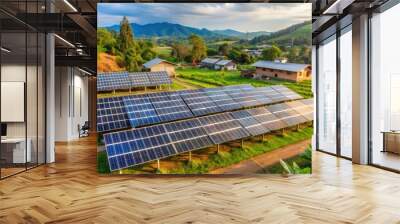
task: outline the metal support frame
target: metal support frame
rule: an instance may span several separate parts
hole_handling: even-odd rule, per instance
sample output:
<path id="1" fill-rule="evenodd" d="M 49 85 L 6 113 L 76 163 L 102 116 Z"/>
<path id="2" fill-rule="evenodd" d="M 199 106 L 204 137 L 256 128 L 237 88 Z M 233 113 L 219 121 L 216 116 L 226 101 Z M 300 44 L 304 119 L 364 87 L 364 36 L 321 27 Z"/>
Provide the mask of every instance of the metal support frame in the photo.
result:
<path id="1" fill-rule="evenodd" d="M 157 163 L 157 169 L 160 170 L 160 160 L 158 158 Z"/>
<path id="2" fill-rule="evenodd" d="M 192 153 L 193 152 L 189 151 L 189 159 L 187 160 L 192 161 Z"/>

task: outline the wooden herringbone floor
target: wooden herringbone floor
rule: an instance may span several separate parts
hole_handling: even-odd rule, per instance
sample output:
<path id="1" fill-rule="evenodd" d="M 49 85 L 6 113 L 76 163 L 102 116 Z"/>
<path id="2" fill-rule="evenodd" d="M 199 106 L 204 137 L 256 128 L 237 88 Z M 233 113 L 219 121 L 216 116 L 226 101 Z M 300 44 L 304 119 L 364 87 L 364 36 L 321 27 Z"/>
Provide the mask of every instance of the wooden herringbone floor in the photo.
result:
<path id="1" fill-rule="evenodd" d="M 96 173 L 96 147 L 94 137 L 78 142 L 57 146 L 57 163 L 40 167 L 22 174 L 0 181 L 0 223 L 184 223 L 375 223 L 400 223 L 400 175 L 366 166 L 353 165 L 348 161 L 320 153 L 314 153 L 314 175 L 285 177 L 277 176 L 207 177 L 168 177 L 100 176 Z"/>

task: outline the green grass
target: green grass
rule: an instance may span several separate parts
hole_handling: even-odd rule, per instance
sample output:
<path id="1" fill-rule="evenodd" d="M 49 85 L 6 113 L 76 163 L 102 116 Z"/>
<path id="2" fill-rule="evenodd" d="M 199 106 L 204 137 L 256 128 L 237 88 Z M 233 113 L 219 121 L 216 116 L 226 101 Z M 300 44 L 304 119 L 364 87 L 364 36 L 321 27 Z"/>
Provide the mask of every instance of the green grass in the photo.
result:
<path id="1" fill-rule="evenodd" d="M 300 168 L 309 170 L 310 172 L 308 173 L 311 173 L 312 162 L 311 158 L 306 158 L 308 157 L 304 156 L 305 153 L 302 154 L 291 158 L 290 158 L 284 161 L 288 164 L 291 165 L 295 162 Z M 271 174 L 285 174 L 287 173 L 280 163 L 279 162 L 262 170 L 260 173 Z"/>
<path id="2" fill-rule="evenodd" d="M 176 70 L 179 77 L 188 80 L 194 81 L 198 83 L 204 83 L 209 85 L 220 86 L 232 85 L 243 84 L 251 84 L 256 87 L 266 86 L 273 85 L 284 85 L 306 98 L 312 98 L 311 85 L 311 80 L 309 80 L 298 83 L 291 82 L 279 80 L 258 80 L 246 78 L 240 76 L 240 71 L 218 71 L 205 69 L 195 68 L 180 68 Z"/>
<path id="3" fill-rule="evenodd" d="M 172 48 L 168 46 L 162 47 L 159 46 L 159 47 L 154 48 L 154 49 L 157 54 L 158 55 L 166 57 L 169 57 L 171 55 L 172 49 Z"/>
<path id="4" fill-rule="evenodd" d="M 195 81 L 197 80 L 182 78 L 181 76 L 180 80 L 184 81 L 184 82 L 197 87 L 200 88 L 210 88 L 217 87 L 218 85 L 207 83 L 199 81 Z"/>
<path id="5" fill-rule="evenodd" d="M 287 131 L 284 136 L 278 135 L 271 135 L 266 142 L 255 142 L 245 141 L 244 149 L 240 148 L 233 148 L 228 152 L 221 152 L 217 154 L 211 154 L 207 160 L 194 160 L 190 163 L 186 162 L 180 162 L 179 168 L 168 170 L 159 169 L 158 173 L 173 174 L 204 174 L 215 169 L 229 166 L 251 158 L 255 156 L 269 152 L 287 145 L 311 138 L 313 131 L 312 127 L 307 127 L 294 131 Z M 98 169 L 99 173 L 110 173 L 105 152 L 98 152 Z M 142 166 L 136 166 L 122 170 L 121 173 L 128 174 L 133 174 L 144 173 L 144 171 L 155 172 L 144 165 Z"/>
<path id="6" fill-rule="evenodd" d="M 107 156 L 105 151 L 101 151 L 103 152 L 98 152 L 97 157 L 97 169 L 98 173 L 110 173 L 109 165 L 108 163 Z"/>

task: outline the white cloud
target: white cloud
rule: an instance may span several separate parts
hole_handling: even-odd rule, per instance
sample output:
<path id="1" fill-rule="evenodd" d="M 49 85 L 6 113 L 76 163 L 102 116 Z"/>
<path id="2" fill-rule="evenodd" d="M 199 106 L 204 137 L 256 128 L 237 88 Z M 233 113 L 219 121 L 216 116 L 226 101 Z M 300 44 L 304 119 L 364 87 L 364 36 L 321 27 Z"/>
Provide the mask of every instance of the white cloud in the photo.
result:
<path id="1" fill-rule="evenodd" d="M 211 29 L 225 29 L 229 28 L 241 31 L 275 31 L 300 22 L 311 20 L 311 3 L 200 3 L 124 3 L 105 3 L 99 4 L 98 11 L 98 20 L 99 26 L 108 26 L 119 23 L 123 16 L 127 16 L 131 23 L 132 22 L 143 24 L 158 22 L 166 22 L 177 23 L 188 26 Z"/>

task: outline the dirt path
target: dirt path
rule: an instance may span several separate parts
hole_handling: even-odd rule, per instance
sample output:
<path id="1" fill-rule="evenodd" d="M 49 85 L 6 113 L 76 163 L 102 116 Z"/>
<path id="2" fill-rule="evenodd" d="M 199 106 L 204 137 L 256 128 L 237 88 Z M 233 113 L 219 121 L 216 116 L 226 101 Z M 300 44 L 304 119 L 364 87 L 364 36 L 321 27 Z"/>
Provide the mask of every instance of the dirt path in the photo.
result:
<path id="1" fill-rule="evenodd" d="M 174 78 L 173 81 L 178 84 L 185 87 L 187 89 L 198 89 L 202 87 L 189 83 L 188 83 L 183 80 L 179 78 Z"/>
<path id="2" fill-rule="evenodd" d="M 255 173 L 263 168 L 274 164 L 280 161 L 280 159 L 287 159 L 295 156 L 303 152 L 308 147 L 312 140 L 305 140 L 300 142 L 289 145 L 281 148 L 255 157 L 241 162 L 228 167 L 217 169 L 210 172 L 210 173 L 215 174 L 244 174 Z"/>

